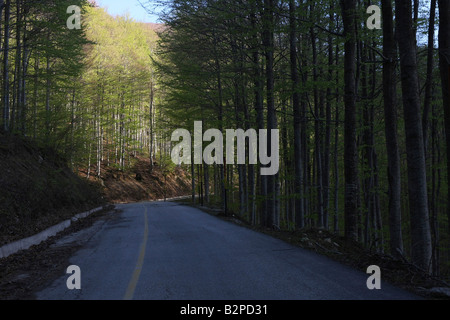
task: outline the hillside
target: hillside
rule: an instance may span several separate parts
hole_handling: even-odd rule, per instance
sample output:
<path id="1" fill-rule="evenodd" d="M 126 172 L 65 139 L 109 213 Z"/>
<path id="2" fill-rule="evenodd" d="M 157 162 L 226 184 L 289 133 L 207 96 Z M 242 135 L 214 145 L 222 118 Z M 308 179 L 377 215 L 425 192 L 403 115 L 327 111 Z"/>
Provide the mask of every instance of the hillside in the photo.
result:
<path id="1" fill-rule="evenodd" d="M 0 175 L 0 235 L 0 245 L 32 235 L 70 217 L 76 213 L 85 211 L 101 205 L 105 203 L 98 186 L 75 175 L 67 166 L 64 160 L 52 150 L 36 147 L 31 140 L 10 136 L 0 135 L 0 165 L 2 169 Z"/>
<path id="2" fill-rule="evenodd" d="M 113 167 L 109 167 L 102 165 L 102 173 L 100 179 L 94 178 L 93 182 L 98 180 L 103 187 L 102 192 L 105 200 L 111 203 L 124 203 L 140 201 L 161 199 L 186 195 L 191 193 L 190 179 L 182 169 L 176 167 L 165 174 L 157 162 L 155 164 L 152 171 L 150 173 L 150 160 L 140 155 L 133 157 L 131 168 L 121 171 Z M 85 175 L 85 171 L 80 174 Z"/>
<path id="3" fill-rule="evenodd" d="M 0 197 L 0 246 L 19 239 L 33 235 L 78 213 L 109 203 L 119 203 L 158 199 L 189 194 L 189 179 L 181 169 L 176 168 L 165 177 L 157 164 L 151 174 L 149 170 L 149 160 L 142 157 L 137 157 L 132 168 L 123 172 L 113 168 L 102 167 L 103 174 L 100 179 L 94 178 L 87 180 L 84 171 L 77 175 L 70 170 L 63 159 L 54 151 L 37 147 L 31 140 L 0 134 Z"/>

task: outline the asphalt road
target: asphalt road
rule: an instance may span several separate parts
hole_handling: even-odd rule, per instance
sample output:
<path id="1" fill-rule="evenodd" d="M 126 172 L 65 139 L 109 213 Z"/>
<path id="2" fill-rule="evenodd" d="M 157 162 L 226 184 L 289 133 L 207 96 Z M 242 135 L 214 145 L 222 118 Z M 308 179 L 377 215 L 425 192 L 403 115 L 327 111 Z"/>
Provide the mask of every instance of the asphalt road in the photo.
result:
<path id="1" fill-rule="evenodd" d="M 368 275 L 306 250 L 295 247 L 282 241 L 214 217 L 197 209 L 169 202 L 149 202 L 117 206 L 122 211 L 113 218 L 98 222 L 87 231 L 61 239 L 56 245 L 67 245 L 83 237 L 84 245 L 70 260 L 70 264 L 79 266 L 81 271 L 81 289 L 68 290 L 66 282 L 70 274 L 63 274 L 49 286 L 36 294 L 36 299 L 49 300 L 83 299 L 88 300 L 120 300 L 124 299 L 147 300 L 248 300 L 365 299 L 417 299 L 418 297 L 381 281 L 381 290 L 369 290 L 366 285 Z"/>

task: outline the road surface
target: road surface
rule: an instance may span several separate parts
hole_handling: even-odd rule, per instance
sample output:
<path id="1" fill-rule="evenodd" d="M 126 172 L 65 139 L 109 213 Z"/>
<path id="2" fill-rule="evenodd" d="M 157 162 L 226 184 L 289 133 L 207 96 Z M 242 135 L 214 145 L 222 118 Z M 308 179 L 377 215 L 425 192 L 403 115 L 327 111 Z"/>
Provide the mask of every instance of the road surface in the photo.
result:
<path id="1" fill-rule="evenodd" d="M 368 275 L 309 251 L 295 247 L 282 241 L 217 218 L 194 208 L 170 202 L 147 202 L 117 206 L 121 211 L 112 218 L 100 221 L 81 233 L 61 239 L 56 245 L 66 245 L 84 238 L 84 245 L 70 260 L 70 264 L 79 266 L 81 271 L 81 289 L 68 290 L 66 282 L 71 274 L 63 274 L 48 287 L 35 294 L 36 298 L 46 300 L 120 300 L 124 299 L 147 300 L 248 300 L 365 299 L 417 299 L 418 297 L 382 282 L 380 290 L 369 290 L 366 285 Z"/>

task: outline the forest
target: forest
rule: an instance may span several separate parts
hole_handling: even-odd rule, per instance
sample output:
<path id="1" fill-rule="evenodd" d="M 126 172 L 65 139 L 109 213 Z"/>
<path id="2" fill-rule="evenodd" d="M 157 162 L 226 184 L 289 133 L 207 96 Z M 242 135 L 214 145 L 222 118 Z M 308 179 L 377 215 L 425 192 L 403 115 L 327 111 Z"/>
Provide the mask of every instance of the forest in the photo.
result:
<path id="1" fill-rule="evenodd" d="M 261 175 L 263 165 L 250 162 L 234 164 L 193 163 L 180 165 L 190 174 L 192 182 L 192 201 L 220 208 L 226 216 L 236 216 L 250 224 L 276 230 L 322 229 L 338 234 L 371 250 L 405 260 L 432 275 L 448 277 L 450 273 L 450 26 L 450 3 L 446 0 L 339 0 L 191 0 L 141 0 L 141 4 L 150 12 L 160 7 L 161 25 L 139 23 L 126 16 L 111 16 L 92 0 L 0 0 L 1 133 L 31 138 L 40 146 L 54 148 L 64 157 L 71 169 L 86 178 L 101 180 L 104 166 L 127 170 L 137 153 L 151 159 L 149 171 L 155 165 L 171 170 L 176 164 L 170 163 L 173 131 L 181 127 L 193 133 L 195 121 L 202 121 L 203 129 L 279 130 L 279 171 L 273 175 Z M 81 29 L 69 29 L 67 8 L 73 4 L 82 8 Z M 374 4 L 380 11 L 366 10 Z"/>

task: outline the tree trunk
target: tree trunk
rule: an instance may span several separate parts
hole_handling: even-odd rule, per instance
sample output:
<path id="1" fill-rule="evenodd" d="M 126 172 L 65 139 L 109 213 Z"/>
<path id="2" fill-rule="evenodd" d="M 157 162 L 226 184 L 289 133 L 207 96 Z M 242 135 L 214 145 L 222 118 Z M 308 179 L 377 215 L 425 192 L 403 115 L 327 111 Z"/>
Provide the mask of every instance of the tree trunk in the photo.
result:
<path id="1" fill-rule="evenodd" d="M 371 217 L 373 214 L 373 208 L 374 208 L 372 195 L 373 191 L 373 180 L 372 145 L 371 119 L 369 114 L 370 102 L 367 91 L 367 74 L 366 65 L 364 62 L 361 66 L 361 98 L 364 103 L 362 112 L 363 130 L 362 134 L 363 152 L 362 168 L 363 174 L 363 184 L 365 208 L 366 213 L 364 227 L 364 245 L 368 247 L 370 239 L 370 227 Z M 364 55 L 367 53 L 364 47 L 362 51 L 363 59 L 363 63 L 366 58 Z"/>
<path id="2" fill-rule="evenodd" d="M 0 35 L 1 33 L 1 26 L 2 20 L 3 10 L 5 6 L 4 0 L 0 0 Z"/>
<path id="3" fill-rule="evenodd" d="M 408 167 L 408 181 L 411 227 L 411 254 L 412 262 L 428 272 L 430 270 L 431 256 L 431 241 L 428 206 L 426 170 L 424 149 L 422 124 L 420 114 L 419 87 L 418 83 L 415 40 L 416 36 L 413 32 L 412 9 L 410 1 L 396 0 L 396 22 L 399 48 L 403 99 L 404 119 L 405 124 L 407 161 Z"/>
<path id="4" fill-rule="evenodd" d="M 317 193 L 317 228 L 323 228 L 323 203 L 322 182 L 322 178 L 321 139 L 321 121 L 319 111 L 321 107 L 321 103 L 319 101 L 319 91 L 317 85 L 318 81 L 316 37 L 315 33 L 314 28 L 310 28 L 310 32 L 312 52 L 313 74 L 314 88 L 313 92 L 314 100 L 314 128 L 315 150 L 314 149 L 315 160 L 314 158 L 316 174 L 314 176 L 316 187 Z M 311 3 L 310 8 L 311 16 L 314 9 L 314 5 Z"/>
<path id="5" fill-rule="evenodd" d="M 5 28 L 4 32 L 3 61 L 3 127 L 5 132 L 9 132 L 9 119 L 10 107 L 9 103 L 10 98 L 9 87 L 9 47 L 10 25 L 10 14 L 11 0 L 7 0 L 5 6 Z"/>
<path id="6" fill-rule="evenodd" d="M 274 100 L 274 30 L 274 9 L 275 7 L 274 0 L 264 0 L 263 23 L 263 37 L 262 41 L 265 49 L 266 65 L 266 88 L 267 110 L 267 127 L 268 131 L 267 138 L 268 154 L 272 154 L 271 141 L 271 129 L 276 129 L 277 125 Z M 267 177 L 267 193 L 268 197 L 267 204 L 267 214 L 262 220 L 264 226 L 268 227 L 272 227 L 276 225 L 276 208 L 275 201 L 276 191 L 277 175 L 272 175 Z"/>
<path id="7" fill-rule="evenodd" d="M 150 104 L 149 108 L 150 124 L 149 133 L 150 137 L 149 142 L 149 150 L 150 166 L 149 170 L 151 174 L 153 170 L 154 157 L 153 153 L 154 153 L 153 147 L 154 141 L 153 142 L 154 134 L 154 91 L 153 82 L 151 82 L 150 87 Z"/>
<path id="8" fill-rule="evenodd" d="M 344 149 L 345 191 L 345 235 L 347 239 L 357 241 L 358 239 L 358 227 L 357 223 L 358 217 L 358 167 L 356 137 L 356 83 L 355 79 L 356 41 L 356 25 L 355 21 L 356 13 L 356 0 L 341 0 L 341 4 L 344 24 L 344 33 L 346 38 L 345 45 L 344 71 L 345 87 L 345 93 L 344 97 L 345 107 Z"/>
<path id="9" fill-rule="evenodd" d="M 218 59 L 217 46 L 217 39 L 214 33 L 214 53 L 215 63 L 217 75 L 217 80 L 218 100 L 217 102 L 219 111 L 218 109 L 219 130 L 222 130 L 223 122 L 223 103 L 222 80 L 222 73 L 220 63 Z M 226 165 L 225 160 L 223 165 L 219 165 L 220 178 L 222 201 L 222 208 L 224 212 L 224 215 L 228 215 L 228 202 L 227 198 L 226 175 Z"/>
<path id="10" fill-rule="evenodd" d="M 27 134 L 26 133 L 26 121 L 27 113 L 26 84 L 30 54 L 30 49 L 27 43 L 27 39 L 26 28 L 23 35 L 23 41 L 24 49 L 22 65 L 22 74 L 21 79 L 22 81 L 20 97 L 21 112 L 20 125 L 20 130 L 23 135 Z"/>
<path id="11" fill-rule="evenodd" d="M 334 136 L 335 140 L 334 149 L 334 185 L 334 209 L 333 230 L 335 234 L 339 234 L 339 216 L 338 218 L 339 210 L 339 183 L 340 183 L 338 146 L 339 146 L 339 127 L 340 115 L 339 111 L 340 105 L 340 89 L 339 91 L 340 84 L 339 79 L 340 79 L 338 69 L 335 72 L 335 82 L 336 86 L 335 93 L 336 98 L 335 111 L 335 121 Z M 335 51 L 335 66 L 339 65 L 339 44 L 336 44 Z"/>
<path id="12" fill-rule="evenodd" d="M 440 167 L 438 170 L 438 165 L 441 161 L 440 150 L 440 142 L 437 136 L 438 119 L 436 106 L 433 102 L 432 109 L 431 134 L 431 193 L 430 210 L 431 226 L 433 245 L 433 275 L 439 276 L 440 272 L 440 249 L 439 229 L 438 210 L 438 202 L 440 187 Z"/>
<path id="13" fill-rule="evenodd" d="M 254 79 L 254 86 L 255 106 L 257 122 L 258 129 L 264 129 L 264 121 L 263 98 L 263 87 L 262 74 L 260 66 L 259 40 L 256 32 L 257 28 L 256 13 L 256 8 L 252 7 L 252 11 L 251 18 L 252 29 L 255 32 L 252 38 L 252 45 L 253 49 L 252 60 L 252 72 Z M 260 210 L 260 220 L 262 224 L 264 220 L 267 214 L 267 207 L 266 203 L 267 193 L 267 177 L 262 175 L 258 174 L 257 178 L 259 178 L 259 184 L 260 188 L 259 192 L 262 199 L 259 204 Z M 254 5 L 253 1 L 251 5 Z M 256 216 L 255 221 L 256 223 Z"/>
<path id="14" fill-rule="evenodd" d="M 440 71 L 442 87 L 442 93 L 445 122 L 445 129 L 447 152 L 447 187 L 450 186 L 450 30 L 450 4 L 448 0 L 438 0 L 439 8 L 439 14 L 440 18 L 439 29 L 439 49 Z M 448 234 L 450 240 L 450 187 L 449 187 L 447 193 L 447 204 Z"/>
<path id="15" fill-rule="evenodd" d="M 37 116 L 38 96 L 38 89 L 39 69 L 39 59 L 35 59 L 34 71 L 34 75 L 33 96 L 33 139 L 36 139 L 37 135 Z"/>
<path id="16" fill-rule="evenodd" d="M 395 69 L 397 54 L 394 30 L 393 9 L 391 0 L 382 0 L 383 30 L 383 54 L 385 58 L 383 65 L 383 82 L 384 104 L 386 147 L 387 152 L 388 164 L 389 206 L 390 253 L 395 257 L 400 258 L 400 255 L 403 251 L 403 246 L 401 216 L 401 177 L 400 158 L 398 144 L 397 124 L 396 73 Z"/>
<path id="17" fill-rule="evenodd" d="M 333 65 L 334 61 L 333 46 L 333 41 L 330 34 L 328 37 L 328 81 L 329 85 L 327 86 L 326 95 L 326 112 L 325 119 L 326 117 L 325 131 L 324 148 L 322 173 L 323 181 L 323 188 L 324 226 L 325 229 L 329 229 L 329 216 L 330 206 L 329 202 L 330 194 L 330 162 L 331 140 L 331 128 L 332 116 L 331 111 L 332 99 L 331 84 L 333 80 Z M 330 28 L 334 28 L 334 5 L 330 3 Z"/>
<path id="18" fill-rule="evenodd" d="M 48 140 L 50 136 L 50 129 L 51 131 L 50 124 L 50 116 L 51 118 L 50 111 L 50 96 L 51 88 L 50 59 L 49 55 L 47 52 L 46 61 L 46 97 L 45 112 L 45 130 L 46 140 L 47 144 L 49 142 Z"/>
<path id="19" fill-rule="evenodd" d="M 428 136 L 428 121 L 432 96 L 432 86 L 434 62 L 434 46 L 435 24 L 436 0 L 431 0 L 430 15 L 429 21 L 428 38 L 427 68 L 426 84 L 425 89 L 425 95 L 423 115 L 422 122 L 424 142 L 424 147 L 425 153 L 427 156 Z"/>
<path id="20" fill-rule="evenodd" d="M 21 1 L 16 1 L 16 33 L 15 38 L 16 52 L 15 65 L 13 87 L 13 101 L 11 113 L 11 130 L 16 132 L 16 129 L 20 128 L 20 123 L 22 107 L 21 102 L 22 84 L 22 74 L 21 69 L 22 65 L 21 63 L 24 58 L 22 55 L 22 48 L 23 44 L 21 43 L 22 19 L 22 15 L 21 8 L 22 4 Z"/>
<path id="21" fill-rule="evenodd" d="M 290 27 L 289 31 L 290 47 L 290 64 L 291 70 L 292 92 L 293 113 L 294 121 L 294 187 L 295 201 L 294 205 L 295 215 L 295 223 L 297 228 L 302 229 L 304 226 L 304 218 L 303 189 L 302 191 L 303 181 L 302 146 L 301 141 L 301 122 L 300 99 L 298 91 L 299 89 L 299 77 L 297 67 L 297 49 L 296 44 L 297 40 L 296 33 L 295 6 L 295 0 L 289 0 Z"/>

